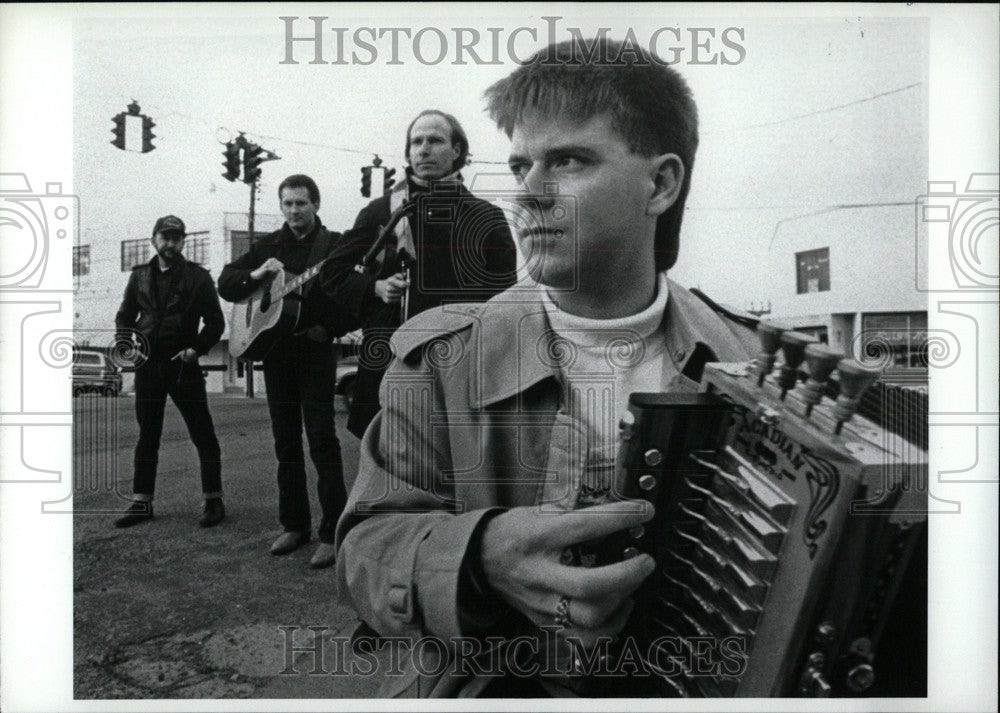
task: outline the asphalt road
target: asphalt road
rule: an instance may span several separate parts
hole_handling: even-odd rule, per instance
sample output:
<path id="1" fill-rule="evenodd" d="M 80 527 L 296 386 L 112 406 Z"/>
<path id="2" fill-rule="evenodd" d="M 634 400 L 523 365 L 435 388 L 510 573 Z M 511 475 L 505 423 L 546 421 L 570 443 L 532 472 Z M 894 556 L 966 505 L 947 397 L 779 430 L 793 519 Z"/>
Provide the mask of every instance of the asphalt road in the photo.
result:
<path id="1" fill-rule="evenodd" d="M 276 464 L 265 400 L 213 395 L 210 404 L 223 454 L 223 482 L 227 519 L 215 529 L 198 528 L 201 506 L 197 455 L 176 409 L 169 402 L 161 448 L 153 521 L 121 531 L 112 525 L 131 494 L 132 454 L 137 435 L 133 397 L 109 398 L 86 396 L 75 398 L 74 597 L 74 690 L 76 698 L 200 698 L 233 697 L 288 698 L 348 698 L 373 696 L 379 682 L 379 675 L 346 675 L 336 637 L 347 637 L 357 624 L 355 613 L 335 585 L 335 568 L 314 571 L 307 566 L 313 551 L 319 510 L 315 492 L 315 472 L 308 466 L 315 533 L 313 543 L 285 557 L 272 557 L 267 549 L 281 531 L 277 518 Z M 358 463 L 358 440 L 344 429 L 346 413 L 338 398 L 337 423 L 349 489 Z M 319 635 L 321 660 L 309 649 Z"/>

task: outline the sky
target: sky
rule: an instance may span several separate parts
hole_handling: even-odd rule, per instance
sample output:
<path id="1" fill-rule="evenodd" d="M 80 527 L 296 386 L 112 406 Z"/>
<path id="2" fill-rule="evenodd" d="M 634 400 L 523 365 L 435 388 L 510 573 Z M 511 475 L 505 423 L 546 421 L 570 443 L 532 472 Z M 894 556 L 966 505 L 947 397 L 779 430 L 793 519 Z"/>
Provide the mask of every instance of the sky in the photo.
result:
<path id="1" fill-rule="evenodd" d="M 496 6 L 483 18 L 481 5 L 455 9 L 432 6 L 380 16 L 375 6 L 325 6 L 276 12 L 272 18 L 78 20 L 74 27 L 74 180 L 86 217 L 81 222 L 81 242 L 144 237 L 157 216 L 176 212 L 193 228 L 225 211 L 246 212 L 249 189 L 221 178 L 222 143 L 241 131 L 282 158 L 265 165 L 257 211 L 277 214 L 276 186 L 285 175 L 305 172 L 318 180 L 322 195 L 320 217 L 335 230 L 347 229 L 366 200 L 360 194 L 360 170 L 375 154 L 402 173 L 405 127 L 419 110 L 434 107 L 456 114 L 468 132 L 474 164 L 463 173 L 472 190 L 509 185 L 506 166 L 508 141 L 483 112 L 482 91 L 515 68 L 510 56 L 525 58 L 543 45 L 550 32 L 566 40 L 572 27 L 587 39 L 606 26 L 609 36 L 623 40 L 629 31 L 646 47 L 660 27 L 678 27 L 681 40 L 661 30 L 655 46 L 688 79 L 699 107 L 701 135 L 675 279 L 737 305 L 769 297 L 766 251 L 779 221 L 838 204 L 911 201 L 926 180 L 927 24 L 921 19 L 763 19 L 734 14 L 714 17 L 652 13 L 657 6 L 630 6 L 641 14 L 551 11 L 534 13 Z M 134 99 L 156 123 L 156 150 L 147 154 L 120 151 L 110 145 L 111 118 Z M 324 16 L 322 59 L 334 63 L 342 51 L 345 64 L 312 64 L 315 44 L 295 43 L 287 65 L 286 24 L 278 15 L 291 16 L 293 37 L 311 35 L 314 25 L 308 16 Z M 392 64 L 391 32 L 374 42 L 378 56 L 373 59 L 354 34 L 362 28 L 411 28 L 411 40 L 398 33 L 398 64 Z M 467 52 L 456 67 L 454 27 L 480 32 L 474 51 L 486 64 L 478 65 Z M 441 36 L 433 28 L 443 28 L 449 53 L 438 63 Z M 705 48 L 696 51 L 691 28 L 711 28 L 696 35 Z M 715 56 L 717 64 L 692 64 Z M 346 28 L 340 43 L 334 27 Z"/>

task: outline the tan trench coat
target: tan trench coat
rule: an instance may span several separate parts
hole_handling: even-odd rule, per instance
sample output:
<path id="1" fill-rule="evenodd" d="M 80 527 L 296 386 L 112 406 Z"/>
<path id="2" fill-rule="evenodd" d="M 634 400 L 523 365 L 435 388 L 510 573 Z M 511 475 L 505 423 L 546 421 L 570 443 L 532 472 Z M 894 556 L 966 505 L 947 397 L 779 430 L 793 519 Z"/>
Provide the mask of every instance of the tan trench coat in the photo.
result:
<path id="1" fill-rule="evenodd" d="M 559 372 L 552 356 L 553 338 L 544 309 L 536 297 L 517 302 L 515 292 L 508 292 L 484 304 L 447 306 L 420 314 L 395 333 L 392 342 L 395 358 L 381 387 L 382 410 L 362 439 L 359 473 L 337 532 L 339 586 L 349 594 L 361 619 L 382 636 L 418 639 L 429 635 L 447 641 L 475 632 L 463 631 L 459 600 L 459 576 L 473 532 L 488 512 L 535 504 L 561 496 L 553 483 L 568 483 L 569 435 L 577 425 L 562 411 Z M 674 376 L 669 391 L 696 390 L 704 361 L 745 361 L 755 340 L 753 330 L 720 316 L 685 289 L 671 282 L 663 329 Z M 447 668 L 441 675 L 423 675 L 407 658 L 401 675 L 386 675 L 382 690 L 384 696 L 452 697 L 477 695 L 490 680 Z M 437 647 L 422 646 L 421 670 L 435 674 L 446 665 Z M 507 635 L 523 634 L 528 620 L 511 612 Z M 553 693 L 564 689 L 546 685 Z"/>

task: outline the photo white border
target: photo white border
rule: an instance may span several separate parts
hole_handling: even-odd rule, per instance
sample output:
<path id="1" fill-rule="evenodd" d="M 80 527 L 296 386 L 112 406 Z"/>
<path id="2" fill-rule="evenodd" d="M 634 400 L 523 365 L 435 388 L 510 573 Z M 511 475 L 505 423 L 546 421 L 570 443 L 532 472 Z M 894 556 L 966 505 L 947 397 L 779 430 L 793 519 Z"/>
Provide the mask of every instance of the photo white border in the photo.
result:
<path id="1" fill-rule="evenodd" d="M 0 683 L 4 711 L 365 710 L 609 710 L 626 704 L 607 700 L 546 702 L 323 700 L 161 700 L 73 701 L 72 517 L 41 516 L 40 502 L 64 496 L 66 485 L 0 484 L 0 617 L 0 661 L 3 667 Z M 961 526 L 930 526 L 930 661 L 927 699 L 744 700 L 670 701 L 670 710 L 808 710 L 895 711 L 996 710 L 997 603 L 997 456 L 994 442 L 978 466 L 993 474 L 993 484 L 931 484 L 937 497 L 962 501 Z M 0 170 L 27 172 L 33 181 L 62 181 L 65 192 L 72 193 L 72 21 L 74 17 L 259 17 L 333 15 L 334 5 L 24 5 L 0 6 Z M 971 173 L 995 171 L 998 164 L 998 17 L 996 5 L 767 5 L 702 5 L 684 12 L 704 17 L 824 17 L 849 15 L 867 18 L 930 17 L 930 179 L 963 182 Z M 997 296 L 958 293 L 953 298 L 981 302 L 977 310 L 982 345 L 993 350 L 981 388 L 991 388 L 996 407 Z M 621 5 L 517 5 L 516 16 L 621 13 Z M 0 365 L 14 362 L 15 326 L 5 322 L 0 310 Z M 932 383 L 932 412 L 935 393 L 966 387 L 971 376 L 945 372 Z M 365 6 L 372 18 L 420 17 L 419 7 Z M 932 442 L 930 473 L 946 469 L 951 457 L 945 444 Z M 10 428 L 0 427 L 0 452 L 5 460 L 19 452 Z M 70 410 L 68 389 L 52 388 L 53 410 Z M 664 701 L 629 701 L 628 710 L 662 710 Z M 479 4 L 484 16 L 511 12 L 503 4 Z M 276 21 L 274 53 L 278 62 L 283 27 Z M 946 270 L 946 259 L 930 260 L 931 270 Z M 71 329 L 72 308 L 59 315 Z M 936 314 L 929 308 L 929 328 L 934 329 Z M 67 472 L 73 459 L 64 443 Z M 975 581 L 968 581 L 968 571 L 978 572 Z M 67 295 L 44 298 L 68 301 Z"/>

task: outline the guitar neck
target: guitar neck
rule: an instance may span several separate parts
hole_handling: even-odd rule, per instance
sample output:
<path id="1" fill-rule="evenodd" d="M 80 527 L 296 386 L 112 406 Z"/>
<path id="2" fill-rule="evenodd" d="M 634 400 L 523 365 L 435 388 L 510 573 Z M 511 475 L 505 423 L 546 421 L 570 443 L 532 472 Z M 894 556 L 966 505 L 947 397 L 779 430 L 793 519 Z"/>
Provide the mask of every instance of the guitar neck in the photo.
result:
<path id="1" fill-rule="evenodd" d="M 272 291 L 272 299 L 276 301 L 283 298 L 296 290 L 318 274 L 322 266 L 330 258 L 325 258 L 292 279 L 285 282 L 281 289 Z"/>

